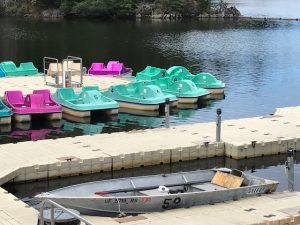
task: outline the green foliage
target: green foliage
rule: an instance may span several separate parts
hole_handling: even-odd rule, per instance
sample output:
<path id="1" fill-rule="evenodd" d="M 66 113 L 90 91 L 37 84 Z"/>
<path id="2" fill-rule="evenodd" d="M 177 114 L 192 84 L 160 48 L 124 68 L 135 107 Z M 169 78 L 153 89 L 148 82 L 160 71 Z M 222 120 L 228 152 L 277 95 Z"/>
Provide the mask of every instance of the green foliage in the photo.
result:
<path id="1" fill-rule="evenodd" d="M 31 0 L 31 3 L 34 7 L 39 8 L 43 8 L 41 9 L 52 7 L 50 8 L 55 7 L 56 7 L 60 6 L 61 0 Z"/>
<path id="2" fill-rule="evenodd" d="M 13 2 L 15 8 L 23 9 L 24 13 L 29 10 L 33 11 L 41 9 L 58 8 L 67 16 L 94 17 L 109 17 L 130 16 L 134 16 L 138 7 L 145 5 L 150 5 L 151 11 L 157 13 L 166 14 L 171 13 L 180 14 L 184 16 L 192 16 L 196 15 L 200 13 L 209 12 L 211 8 L 211 0 L 24 0 L 20 1 Z"/>
<path id="3" fill-rule="evenodd" d="M 201 13 L 210 13 L 212 5 L 211 4 L 211 0 L 198 0 L 199 4 L 198 6 L 200 14 Z"/>
<path id="4" fill-rule="evenodd" d="M 160 10 L 165 13 L 174 12 L 181 13 L 183 12 L 183 8 L 185 4 L 186 1 L 184 0 L 156 0 L 155 3 L 156 8 L 158 8 Z"/>
<path id="5" fill-rule="evenodd" d="M 186 16 L 191 16 L 196 15 L 200 13 L 209 12 L 211 7 L 211 0 L 155 0 L 155 2 L 156 8 L 160 10 L 164 13 L 169 13 L 171 12 L 176 13 L 180 13 Z"/>
<path id="6" fill-rule="evenodd" d="M 134 15 L 134 11 L 136 6 L 135 0 L 80 0 L 61 0 L 60 8 L 64 13 L 68 15 L 89 16 L 95 17 L 98 16 L 111 16 Z"/>

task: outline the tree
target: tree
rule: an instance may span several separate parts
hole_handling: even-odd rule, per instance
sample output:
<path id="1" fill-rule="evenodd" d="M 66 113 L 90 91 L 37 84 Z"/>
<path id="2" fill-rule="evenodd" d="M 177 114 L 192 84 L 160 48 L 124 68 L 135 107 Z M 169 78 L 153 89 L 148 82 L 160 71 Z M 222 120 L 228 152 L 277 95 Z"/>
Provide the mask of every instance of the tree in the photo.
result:
<path id="1" fill-rule="evenodd" d="M 211 10 L 212 5 L 211 4 L 211 0 L 197 0 L 198 4 L 199 12 L 202 13 L 209 13 Z"/>
<path id="2" fill-rule="evenodd" d="M 164 14 L 166 13 L 175 12 L 182 13 L 185 4 L 185 0 L 156 0 L 155 3 L 156 7 L 161 10 Z"/>

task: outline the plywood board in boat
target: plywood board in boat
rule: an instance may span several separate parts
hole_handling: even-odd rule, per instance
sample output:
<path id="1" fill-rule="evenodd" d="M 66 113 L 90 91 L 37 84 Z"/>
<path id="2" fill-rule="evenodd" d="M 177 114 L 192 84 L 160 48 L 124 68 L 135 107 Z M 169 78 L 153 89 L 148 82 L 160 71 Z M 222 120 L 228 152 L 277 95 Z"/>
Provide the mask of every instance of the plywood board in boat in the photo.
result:
<path id="1" fill-rule="evenodd" d="M 211 183 L 222 187 L 231 188 L 236 188 L 241 186 L 244 179 L 244 178 L 239 177 L 226 173 L 225 173 L 218 171 L 214 176 L 211 182 Z"/>

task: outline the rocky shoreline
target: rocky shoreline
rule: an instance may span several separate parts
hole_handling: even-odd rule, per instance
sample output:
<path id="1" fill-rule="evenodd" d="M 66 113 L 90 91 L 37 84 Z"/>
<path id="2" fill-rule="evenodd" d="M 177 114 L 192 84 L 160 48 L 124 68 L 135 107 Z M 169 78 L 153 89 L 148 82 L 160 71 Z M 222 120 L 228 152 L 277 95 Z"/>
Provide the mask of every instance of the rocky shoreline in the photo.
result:
<path id="1" fill-rule="evenodd" d="M 209 12 L 205 12 L 203 13 L 191 10 L 189 14 L 183 14 L 176 12 L 168 12 L 170 11 L 161 12 L 160 10 L 156 10 L 153 4 L 140 4 L 136 11 L 136 18 L 142 19 L 145 18 L 155 19 L 166 20 L 174 20 L 186 18 L 238 18 L 242 16 L 239 10 L 234 6 L 230 6 L 227 4 L 223 3 L 219 3 L 211 8 Z"/>

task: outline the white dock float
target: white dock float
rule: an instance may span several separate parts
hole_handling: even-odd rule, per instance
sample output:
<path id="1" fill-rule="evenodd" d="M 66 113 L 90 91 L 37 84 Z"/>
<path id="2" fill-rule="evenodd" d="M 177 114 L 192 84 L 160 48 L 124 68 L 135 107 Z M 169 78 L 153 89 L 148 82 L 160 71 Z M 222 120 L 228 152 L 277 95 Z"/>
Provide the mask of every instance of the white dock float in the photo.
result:
<path id="1" fill-rule="evenodd" d="M 129 225 L 154 225 L 158 224 L 171 225 L 214 225 L 218 224 L 227 225 L 300 225 L 300 192 L 290 193 L 276 193 L 259 197 L 255 197 L 247 198 L 236 201 L 230 201 L 213 205 L 206 205 L 187 208 L 177 209 L 161 212 L 148 214 L 144 214 L 134 217 L 115 218 L 105 217 L 101 217 L 83 216 L 96 225 L 116 225 L 122 223 Z M 38 212 L 4 190 L 0 188 L 0 225 L 24 225 L 37 224 L 38 218 Z"/>
<path id="2" fill-rule="evenodd" d="M 232 201 L 211 205 L 197 206 L 185 209 L 176 209 L 163 212 L 140 215 L 136 217 L 127 217 L 118 219 L 114 218 L 92 217 L 88 216 L 84 217 L 96 225 L 116 225 L 122 223 L 129 225 L 154 225 L 158 224 L 169 225 L 238 225 L 300 225 L 300 192 L 295 193 L 276 193 L 259 197 L 247 198 L 236 201 Z"/>
<path id="3" fill-rule="evenodd" d="M 93 173 L 104 171 L 118 170 L 146 166 L 207 158 L 224 155 L 235 159 L 241 159 L 286 153 L 288 147 L 293 147 L 296 151 L 300 151 L 300 127 L 298 123 L 300 115 L 300 106 L 291 108 L 278 110 L 276 114 L 272 116 L 240 119 L 224 121 L 222 125 L 222 142 L 215 142 L 215 123 L 201 123 L 189 125 L 174 126 L 169 129 L 164 128 L 150 129 L 141 131 L 123 132 L 118 133 L 89 135 L 72 138 L 23 142 L 15 144 L 4 144 L 0 146 L 0 184 L 10 181 L 24 181 L 40 179 L 46 179 L 64 176 Z"/>
<path id="4" fill-rule="evenodd" d="M 14 196 L 6 192 L 4 189 L 0 188 L 0 224 L 3 225 L 29 225 L 33 224 L 36 225 L 38 220 L 38 212 L 34 209 L 30 207 Z"/>
<path id="5" fill-rule="evenodd" d="M 56 88 L 51 86 L 46 86 L 44 81 L 44 77 L 42 76 L 30 77 L 25 76 L 23 77 L 19 76 L 21 77 L 5 77 L 1 78 L 0 96 L 4 96 L 4 92 L 8 90 L 21 90 L 23 94 L 31 94 L 33 90 L 42 89 L 49 89 L 53 94 L 56 90 Z M 84 86 L 99 86 L 100 90 L 104 90 L 108 89 L 110 85 L 117 84 L 127 84 L 131 82 L 127 80 L 114 77 L 89 76 L 84 76 L 83 78 L 84 82 Z"/>

